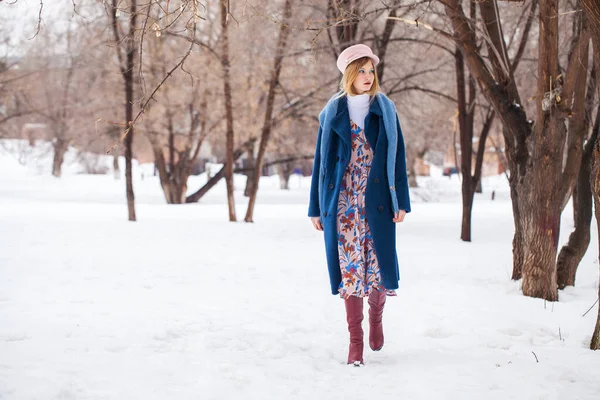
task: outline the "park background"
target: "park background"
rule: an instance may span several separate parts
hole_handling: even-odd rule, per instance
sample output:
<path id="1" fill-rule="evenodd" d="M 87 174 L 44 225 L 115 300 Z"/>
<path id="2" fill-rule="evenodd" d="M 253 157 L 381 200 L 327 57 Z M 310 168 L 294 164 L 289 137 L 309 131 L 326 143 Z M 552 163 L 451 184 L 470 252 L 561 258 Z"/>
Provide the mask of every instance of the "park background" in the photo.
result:
<path id="1" fill-rule="evenodd" d="M 593 1 L 352 1 L 247 1 L 76 1 L 0 1 L 0 285 L 0 399 L 333 398 L 347 396 L 424 399 L 596 399 L 600 390 L 599 340 L 598 307 L 599 83 L 600 5 Z M 319 110 L 336 90 L 340 77 L 334 62 L 341 49 L 356 43 L 367 43 L 383 61 L 378 67 L 382 90 L 395 101 L 406 143 L 413 210 L 397 229 L 401 280 L 397 298 L 389 300 L 384 316 L 386 347 L 379 353 L 365 353 L 365 368 L 346 367 L 347 334 L 342 302 L 330 294 L 322 238 L 306 215 Z"/>

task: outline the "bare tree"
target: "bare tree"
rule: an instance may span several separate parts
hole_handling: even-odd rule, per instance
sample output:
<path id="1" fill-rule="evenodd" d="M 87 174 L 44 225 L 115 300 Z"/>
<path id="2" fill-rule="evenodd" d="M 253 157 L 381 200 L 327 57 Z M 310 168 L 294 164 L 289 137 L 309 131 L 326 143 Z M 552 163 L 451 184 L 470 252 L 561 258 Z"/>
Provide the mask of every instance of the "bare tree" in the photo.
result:
<path id="1" fill-rule="evenodd" d="M 234 189 L 233 175 L 234 163 L 234 139 L 233 116 L 232 96 L 231 92 L 230 73 L 229 48 L 228 32 L 229 28 L 228 23 L 229 16 L 228 1 L 226 5 L 225 0 L 220 0 L 221 26 L 222 30 L 221 59 L 223 70 L 223 78 L 225 105 L 226 131 L 226 151 L 225 174 L 227 192 L 229 215 L 229 220 L 233 222 L 237 221 L 235 208 Z"/>
<path id="2" fill-rule="evenodd" d="M 466 81 L 465 74 L 464 58 L 461 50 L 457 48 L 455 54 L 458 107 L 458 125 L 460 133 L 460 138 L 462 185 L 462 209 L 461 240 L 471 242 L 471 222 L 473 201 L 476 188 L 480 181 L 487 137 L 495 117 L 495 111 L 488 109 L 480 136 L 474 173 L 472 172 L 473 142 L 475 123 L 476 83 L 470 72 Z M 476 4 L 471 1 L 470 14 L 471 20 L 476 21 Z M 470 40 L 475 41 L 475 36 Z M 473 36 L 476 32 L 470 32 Z M 467 86 L 468 88 L 468 100 L 467 97 Z"/>
<path id="3" fill-rule="evenodd" d="M 121 11 L 117 0 L 112 0 L 112 7 L 110 7 L 110 15 L 112 23 L 112 28 L 114 36 L 114 42 L 119 61 L 119 66 L 123 79 L 125 94 L 125 119 L 128 125 L 127 127 L 128 133 L 125 138 L 126 184 L 126 191 L 129 221 L 136 221 L 135 204 L 135 199 L 133 186 L 132 167 L 134 127 L 133 123 L 134 119 L 134 109 L 135 63 L 137 58 L 138 48 L 135 37 L 136 32 L 139 28 L 138 23 L 138 19 L 137 0 L 129 0 L 128 19 L 128 23 L 122 23 L 123 17 L 118 17 Z M 126 33 L 123 32 L 123 26 L 126 26 Z"/>
<path id="4" fill-rule="evenodd" d="M 164 118 L 159 125 L 160 131 L 150 131 L 149 135 L 162 189 L 168 204 L 185 204 L 188 179 L 198 158 L 201 147 L 209 131 L 207 127 L 207 108 L 206 97 L 200 102 L 200 110 L 196 109 L 194 98 L 188 99 L 187 104 L 178 109 L 173 107 L 178 103 L 170 103 L 165 113 L 160 116 Z M 163 140 L 165 135 L 161 133 L 166 133 L 167 139 Z"/>
<path id="5" fill-rule="evenodd" d="M 189 177 L 192 173 L 200 155 L 200 151 L 207 138 L 220 124 L 223 118 L 211 116 L 215 108 L 212 93 L 217 85 L 204 78 L 204 73 L 194 74 L 181 70 L 172 73 L 168 84 L 163 86 L 155 95 L 155 101 L 148 108 L 144 120 L 140 125 L 140 130 L 144 130 L 150 143 L 161 185 L 168 204 L 185 204 Z M 195 44 L 185 43 L 174 34 L 168 33 L 157 37 L 147 37 L 144 43 L 144 56 L 142 68 L 145 82 L 152 87 L 156 87 L 172 68 L 178 55 L 185 53 L 185 48 Z M 215 57 L 192 57 L 186 64 L 186 69 L 193 70 L 208 71 L 213 69 Z M 171 23 L 171 31 L 186 29 Z"/>
<path id="6" fill-rule="evenodd" d="M 556 279 L 556 259 L 561 213 L 570 196 L 575 180 L 582 153 L 581 145 L 570 145 L 582 141 L 582 132 L 578 130 L 566 130 L 565 119 L 572 113 L 571 102 L 561 99 L 577 99 L 585 96 L 585 86 L 576 85 L 578 76 L 586 73 L 589 32 L 585 27 L 576 32 L 575 49 L 571 54 L 568 70 L 564 76 L 560 74 L 558 60 L 558 12 L 556 0 L 541 0 L 539 16 L 540 24 L 538 70 L 538 84 L 536 100 L 538 118 L 534 125 L 530 122 L 522 105 L 514 76 L 513 62 L 509 60 L 496 0 L 487 0 L 478 3 L 485 28 L 486 40 L 491 67 L 486 64 L 476 43 L 471 39 L 473 28 L 457 0 L 441 0 L 452 23 L 456 40 L 464 55 L 470 70 L 477 81 L 483 93 L 503 122 L 505 139 L 511 173 L 510 182 L 516 233 L 513 248 L 514 279 L 523 274 L 522 288 L 525 295 L 554 301 L 558 299 Z M 563 147 L 569 143 L 566 160 L 563 164 Z"/>
<path id="7" fill-rule="evenodd" d="M 292 0 L 286 0 L 283 13 L 283 20 L 280 26 L 279 35 L 272 73 L 267 94 L 266 107 L 263 126 L 260 140 L 258 153 L 256 161 L 255 176 L 260 178 L 262 168 L 263 160 L 272 130 L 272 119 L 275 96 L 275 90 L 278 83 L 283 61 L 283 53 L 285 49 L 290 30 L 289 24 L 292 13 Z M 259 186 L 257 182 L 252 189 L 245 218 L 245 222 L 253 222 L 253 215 L 257 192 Z"/>
<path id="8" fill-rule="evenodd" d="M 43 59 L 39 66 L 38 76 L 44 84 L 40 85 L 34 84 L 28 94 L 29 103 L 35 114 L 42 117 L 48 127 L 49 137 L 52 141 L 53 151 L 52 175 L 59 178 L 62 174 L 62 167 L 64 160 L 64 156 L 73 140 L 77 130 L 75 124 L 75 115 L 83 110 L 79 106 L 83 99 L 77 94 L 88 93 L 84 90 L 77 91 L 75 77 L 77 70 L 81 67 L 76 56 L 78 52 L 73 45 L 73 29 L 70 21 L 66 33 L 66 53 L 60 56 L 54 53 L 33 55 Z M 46 45 L 51 39 L 45 36 L 41 39 Z M 56 64 L 56 60 L 61 60 L 60 64 Z"/>
<path id="9" fill-rule="evenodd" d="M 478 148 L 475 153 L 476 161 L 473 169 L 473 140 L 474 136 L 477 86 L 473 75 L 469 73 L 467 82 L 464 77 L 464 57 L 459 47 L 455 53 L 457 84 L 458 114 L 458 126 L 460 133 L 460 158 L 462 181 L 462 202 L 463 206 L 461 230 L 461 240 L 466 241 L 471 241 L 471 224 L 474 195 L 481 187 L 481 177 L 487 139 L 495 118 L 495 111 L 489 106 L 485 112 L 479 137 Z M 537 2 L 533 1 L 530 9 L 523 11 L 529 14 L 521 40 L 521 48 L 523 48 L 528 38 Z M 475 2 L 470 1 L 470 22 L 475 25 L 477 21 L 477 7 Z M 473 30 L 468 33 L 474 36 L 469 39 L 476 43 L 476 32 Z M 468 101 L 467 98 L 467 85 L 468 87 Z M 518 61 L 513 65 L 517 66 Z"/>

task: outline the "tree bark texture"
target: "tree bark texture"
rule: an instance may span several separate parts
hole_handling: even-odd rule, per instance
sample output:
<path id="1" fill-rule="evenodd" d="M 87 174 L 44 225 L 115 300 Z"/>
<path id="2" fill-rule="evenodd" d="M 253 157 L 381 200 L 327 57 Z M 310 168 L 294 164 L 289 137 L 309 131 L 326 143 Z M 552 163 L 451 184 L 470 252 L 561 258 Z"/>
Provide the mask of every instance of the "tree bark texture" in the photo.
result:
<path id="1" fill-rule="evenodd" d="M 256 171 L 256 159 L 254 150 L 254 146 L 255 142 L 248 142 L 251 144 L 246 148 L 247 160 L 246 158 L 247 164 L 248 172 L 246 172 L 247 180 L 245 190 L 243 196 L 250 197 L 252 193 L 257 182 Z"/>
<path id="2" fill-rule="evenodd" d="M 64 156 L 68 149 L 69 141 L 61 138 L 57 135 L 53 144 L 54 153 L 53 156 L 53 164 L 52 175 L 56 177 L 61 177 L 62 173 L 62 165 L 64 161 Z"/>
<path id="3" fill-rule="evenodd" d="M 531 169 L 523 184 L 521 191 L 526 194 L 522 198 L 524 207 L 525 247 L 522 288 L 524 294 L 533 297 L 539 297 L 552 301 L 558 300 L 556 255 L 560 228 L 560 216 L 569 198 L 581 165 L 582 143 L 585 131 L 584 122 L 584 108 L 589 40 L 588 31 L 580 27 L 574 36 L 568 67 L 564 81 L 559 77 L 560 71 L 558 60 L 558 0 L 540 0 L 540 26 L 537 99 L 536 100 L 538 118 L 532 138 Z M 570 119 L 568 132 L 565 122 L 566 112 L 573 112 L 574 116 Z M 563 169 L 564 146 L 567 145 L 567 157 Z M 572 105 L 565 104 L 572 98 Z"/>
<path id="4" fill-rule="evenodd" d="M 232 98 L 230 82 L 230 70 L 228 32 L 228 11 L 226 1 L 220 0 L 221 21 L 222 35 L 221 61 L 223 69 L 223 77 L 226 119 L 226 154 L 225 173 L 229 215 L 229 220 L 233 222 L 237 221 L 235 206 L 233 173 L 234 163 L 233 151 L 234 145 L 233 113 Z"/>
<path id="5" fill-rule="evenodd" d="M 593 109 L 596 96 L 596 87 L 598 80 L 597 69 L 594 62 L 593 64 L 588 83 L 584 105 L 585 110 L 584 119 L 585 131 L 592 125 Z M 578 201 L 579 197 L 577 193 L 578 184 L 577 183 L 573 189 L 572 199 L 573 207 L 573 220 L 576 225 L 578 218 L 577 214 L 579 207 Z M 596 125 L 594 125 L 591 137 L 596 131 Z M 599 122 L 597 117 L 596 124 Z"/>
<path id="6" fill-rule="evenodd" d="M 265 115 L 256 162 L 255 174 L 256 176 L 256 183 L 253 188 L 249 201 L 247 211 L 245 218 L 245 222 L 253 222 L 253 214 L 257 195 L 264 157 L 271 133 L 273 123 L 272 118 L 275 96 L 275 89 L 278 84 L 282 65 L 284 52 L 289 34 L 290 28 L 288 24 L 292 15 L 292 0 L 286 0 L 284 7 L 283 18 L 283 22 L 280 26 L 279 35 L 272 72 L 267 95 Z"/>
<path id="7" fill-rule="evenodd" d="M 556 256 L 559 236 L 561 208 L 556 194 L 560 192 L 562 182 L 555 177 L 562 177 L 562 163 L 563 153 L 562 148 L 566 135 L 566 126 L 555 105 L 545 106 L 543 102 L 553 88 L 561 87 L 557 79 L 559 74 L 558 55 L 558 0 L 540 0 L 540 21 L 538 56 L 537 112 L 538 117 L 533 135 L 532 168 L 520 187 L 522 194 L 520 208 L 523 214 L 524 240 L 524 253 L 522 289 L 524 295 L 542 298 L 551 301 L 558 300 L 556 276 Z M 550 97 L 552 102 L 558 100 Z"/>
<path id="8" fill-rule="evenodd" d="M 462 178 L 461 188 L 462 194 L 462 209 L 461 240 L 471 242 L 471 215 L 474 193 L 473 183 L 471 178 L 473 130 L 473 113 L 471 108 L 468 103 L 474 99 L 471 97 L 467 100 L 464 59 L 461 51 L 457 48 L 455 52 L 455 68 L 457 88 L 458 110 L 458 123 L 461 155 L 460 160 L 460 166 Z"/>
<path id="9" fill-rule="evenodd" d="M 594 161 L 591 176 L 591 184 L 593 193 L 595 208 L 595 216 L 598 228 L 599 248 L 600 246 L 600 141 L 597 137 L 594 149 Z M 593 350 L 600 350 L 600 302 L 597 307 L 598 309 L 598 314 L 595 329 L 592 336 L 590 347 Z M 600 62 L 596 61 L 596 65 L 600 66 Z M 594 48 L 600 49 L 600 44 Z M 600 299 L 600 284 L 598 294 Z M 600 16 L 600 10 L 598 10 L 598 16 Z"/>
<path id="10" fill-rule="evenodd" d="M 178 162 L 168 167 L 163 153 L 163 149 L 160 146 L 154 145 L 152 147 L 155 159 L 156 167 L 158 171 L 160 181 L 166 200 L 168 204 L 181 204 L 185 203 L 186 198 L 188 173 L 186 175 L 187 165 Z"/>
<path id="11" fill-rule="evenodd" d="M 572 194 L 575 230 L 571 233 L 568 243 L 560 250 L 557 262 L 557 278 L 559 289 L 563 289 L 567 286 L 574 286 L 578 264 L 586 253 L 590 240 L 591 219 L 593 215 L 592 208 L 593 201 L 590 183 L 593 149 L 600 127 L 600 107 L 598 107 L 596 118 L 590 137 L 587 142 L 581 159 L 577 181 Z M 595 99 L 597 79 L 596 75 L 597 69 L 593 67 L 587 85 L 587 91 L 585 99 L 580 98 L 576 99 L 574 115 L 569 121 L 569 130 L 583 129 L 582 137 L 587 137 L 587 132 L 591 124 L 592 114 Z M 586 73 L 582 73 L 578 78 L 577 86 L 582 90 Z M 582 60 L 582 66 L 587 67 L 587 56 L 586 60 Z M 570 145 L 583 145 L 578 140 Z M 580 17 L 582 24 L 585 18 Z"/>
<path id="12" fill-rule="evenodd" d="M 134 36 L 137 29 L 137 0 L 130 0 L 130 16 L 131 16 L 129 29 L 129 33 L 127 37 L 127 43 L 126 66 L 124 73 L 126 104 L 126 120 L 129 125 L 130 132 L 125 139 L 126 180 L 126 191 L 128 210 L 128 217 L 129 221 L 136 221 L 135 204 L 135 199 L 132 174 L 133 145 L 134 131 L 133 121 L 134 87 L 135 60 L 137 56 L 137 47 Z"/>
<path id="13" fill-rule="evenodd" d="M 559 289 L 563 289 L 567 286 L 574 286 L 576 275 L 578 265 L 585 254 L 589 245 L 590 239 L 591 220 L 593 215 L 592 206 L 593 202 L 590 179 L 591 177 L 591 167 L 593 160 L 594 145 L 597 139 L 600 126 L 600 107 L 599 107 L 595 125 L 590 139 L 586 144 L 577 181 L 577 189 L 573 195 L 573 199 L 577 198 L 576 204 L 577 208 L 575 224 L 575 228 L 569 237 L 568 243 L 560 250 L 557 262 L 557 281 Z"/>
<path id="14" fill-rule="evenodd" d="M 596 70 L 600 72 L 600 3 L 596 0 L 581 0 L 584 9 L 586 13 L 592 34 L 594 61 Z M 597 137 L 594 147 L 593 163 L 591 171 L 591 185 L 595 208 L 595 215 L 599 232 L 598 239 L 600 248 L 600 141 Z M 600 350 L 600 303 L 599 305 L 596 325 L 591 339 L 590 348 L 593 350 Z M 598 95 L 600 99 L 600 85 L 597 81 Z M 600 297 L 600 284 L 598 296 Z"/>

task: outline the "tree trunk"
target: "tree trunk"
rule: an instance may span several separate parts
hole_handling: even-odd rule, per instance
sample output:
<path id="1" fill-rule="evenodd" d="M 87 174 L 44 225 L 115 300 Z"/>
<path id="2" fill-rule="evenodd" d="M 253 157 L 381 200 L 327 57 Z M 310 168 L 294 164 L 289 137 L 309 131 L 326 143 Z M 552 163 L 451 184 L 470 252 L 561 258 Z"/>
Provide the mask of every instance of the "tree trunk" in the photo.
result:
<path id="1" fill-rule="evenodd" d="M 293 167 L 291 163 L 287 162 L 286 163 L 282 163 L 278 164 L 277 165 L 278 174 L 280 179 L 280 189 L 285 190 L 289 190 L 289 180 L 292 173 Z"/>
<path id="2" fill-rule="evenodd" d="M 383 82 L 383 79 L 385 71 L 385 64 L 387 49 L 391 39 L 394 28 L 396 24 L 396 21 L 388 18 L 386 21 L 383 32 L 380 38 L 376 38 L 374 44 L 376 45 L 377 53 L 381 61 L 377 66 L 377 73 L 379 82 Z M 396 17 L 397 8 L 392 7 L 389 13 L 389 17 Z"/>
<path id="3" fill-rule="evenodd" d="M 521 221 L 522 220 L 518 205 L 516 205 L 518 201 L 515 197 L 514 199 L 511 191 L 511 199 L 513 207 L 513 220 L 515 227 L 515 232 L 512 243 L 513 261 L 513 270 L 511 278 L 513 280 L 520 280 L 522 277 L 522 271 L 524 259 L 524 248 L 523 229 Z"/>
<path id="4" fill-rule="evenodd" d="M 419 187 L 418 184 L 418 182 L 416 178 L 416 170 L 414 167 L 414 163 L 412 167 L 409 167 L 409 174 L 408 179 L 409 187 L 411 188 L 415 188 Z"/>
<path id="5" fill-rule="evenodd" d="M 62 171 L 62 165 L 64 161 L 64 156 L 68 149 L 69 141 L 56 137 L 53 146 L 54 150 L 52 175 L 56 177 L 61 177 Z"/>
<path id="6" fill-rule="evenodd" d="M 170 161 L 170 166 L 168 170 L 163 151 L 159 145 L 154 144 L 152 146 L 155 159 L 155 164 L 158 171 L 160 181 L 166 200 L 168 204 L 186 204 L 187 181 L 189 174 L 187 173 L 188 169 L 188 165 L 184 162 L 180 161 L 176 163 Z"/>
<path id="7" fill-rule="evenodd" d="M 223 68 L 223 76 L 226 120 L 226 154 L 225 173 L 229 215 L 229 220 L 233 222 L 237 221 L 235 208 L 233 172 L 234 164 L 233 150 L 234 146 L 233 112 L 232 105 L 232 99 L 230 81 L 230 69 L 228 35 L 228 11 L 225 0 L 220 2 L 221 16 L 222 40 L 222 48 L 221 61 Z"/>
<path id="8" fill-rule="evenodd" d="M 115 181 L 120 179 L 120 175 L 119 156 L 116 154 L 114 154 L 113 157 L 113 171 Z"/>
<path id="9" fill-rule="evenodd" d="M 573 190 L 572 197 L 573 216 L 574 226 L 576 229 L 578 217 L 578 211 L 580 207 L 579 200 L 579 195 L 578 190 L 579 182 L 574 188 Z M 581 174 L 581 169 L 580 172 Z"/>
<path id="10" fill-rule="evenodd" d="M 556 258 L 560 221 L 560 213 L 556 210 L 548 210 L 543 207 L 536 209 L 536 205 L 532 205 L 533 209 L 525 209 L 524 232 L 524 253 L 522 289 L 524 295 L 544 299 L 550 301 L 558 301 L 556 274 Z"/>
<path id="11" fill-rule="evenodd" d="M 471 242 L 471 213 L 474 193 L 473 180 L 471 179 L 472 167 L 473 122 L 468 109 L 466 87 L 464 61 L 462 52 L 457 48 L 455 51 L 455 68 L 457 89 L 458 107 L 458 123 L 461 155 L 460 160 L 460 166 L 462 178 L 461 188 L 462 198 L 462 212 L 461 235 L 461 240 Z"/>
<path id="12" fill-rule="evenodd" d="M 600 72 L 600 3 L 596 0 L 582 0 L 583 8 L 585 9 L 592 33 L 592 38 L 594 49 L 593 53 L 596 70 Z M 591 171 L 591 185 L 595 208 L 595 216 L 597 221 L 599 246 L 600 246 L 600 139 L 596 138 L 596 142 L 594 146 L 593 164 Z M 596 325 L 592 337 L 590 347 L 593 350 L 600 350 L 600 305 L 598 305 L 598 312 Z M 599 99 L 600 97 L 600 82 L 596 83 Z M 598 296 L 600 297 L 600 284 Z"/>
<path id="13" fill-rule="evenodd" d="M 418 187 L 418 183 L 416 177 L 416 170 L 415 166 L 416 162 L 417 150 L 412 146 L 408 145 L 405 152 L 406 154 L 406 158 L 408 173 L 408 182 L 410 188 L 414 188 Z"/>
<path id="14" fill-rule="evenodd" d="M 485 151 L 485 145 L 489 131 L 491 128 L 495 113 L 488 110 L 487 118 L 484 122 L 480 136 L 475 167 L 473 172 L 473 143 L 475 126 L 474 121 L 474 115 L 476 96 L 476 80 L 469 71 L 468 76 L 468 82 L 465 78 L 465 70 L 464 55 L 458 45 L 455 51 L 455 60 L 458 106 L 458 123 L 460 134 L 460 140 L 461 158 L 460 162 L 462 178 L 462 209 L 461 240 L 468 242 L 472 240 L 471 236 L 472 224 L 472 211 L 475 193 L 478 189 L 481 194 L 481 173 Z M 470 1 L 470 20 L 476 24 L 476 1 Z M 476 34 L 471 30 L 471 40 L 476 41 Z"/>
<path id="15" fill-rule="evenodd" d="M 580 110 L 576 109 L 585 97 L 585 79 L 582 86 L 578 84 L 583 59 L 587 60 L 587 42 L 590 37 L 577 31 L 577 42 L 581 43 L 581 50 L 577 45 L 576 58 L 570 58 L 569 65 L 564 82 L 559 78 L 558 49 L 558 0 L 540 0 L 540 23 L 537 97 L 536 102 L 538 118 L 532 138 L 531 168 L 526 176 L 520 182 L 520 209 L 523 214 L 524 240 L 525 249 L 522 286 L 524 295 L 543 298 L 550 301 L 558 301 L 556 259 L 560 225 L 560 217 L 576 179 L 577 168 L 581 161 L 581 138 L 583 130 L 570 127 L 568 139 L 568 156 L 563 170 L 564 147 L 567 142 L 567 130 L 564 113 L 565 107 L 577 110 L 577 114 L 583 114 L 583 106 Z M 573 106 L 561 101 L 561 96 L 568 98 L 574 97 Z"/>
<path id="16" fill-rule="evenodd" d="M 596 138 L 596 142 L 594 146 L 594 161 L 591 173 L 591 184 L 595 207 L 595 216 L 598 228 L 599 247 L 600 245 L 600 139 Z M 600 303 L 598 306 L 598 313 L 596 325 L 592 337 L 590 348 L 593 350 L 600 350 Z M 600 38 L 594 45 L 595 49 L 594 50 L 595 54 L 600 48 Z M 600 27 L 600 5 L 598 5 L 597 15 L 599 19 L 599 29 Z M 600 68 L 600 54 L 596 59 L 596 65 Z M 600 297 L 600 284 L 599 286 L 599 299 Z M 600 28 L 597 33 L 600 35 Z M 600 84 L 599 86 L 599 94 L 600 92 Z"/>
<path id="17" fill-rule="evenodd" d="M 575 228 L 569 237 L 569 241 L 561 250 L 558 257 L 557 266 L 557 281 L 559 289 L 563 289 L 567 286 L 574 286 L 578 265 L 586 252 L 590 241 L 590 231 L 592 215 L 592 205 L 593 201 L 590 183 L 592 158 L 593 154 L 593 145 L 595 144 L 600 126 L 600 108 L 599 108 L 593 133 L 585 148 L 577 181 L 577 189 L 572 196 L 578 200 L 573 202 L 577 205 Z"/>
<path id="18" fill-rule="evenodd" d="M 132 173 L 133 145 L 134 131 L 133 120 L 134 86 L 135 60 L 137 56 L 137 46 L 134 36 L 137 29 L 137 0 L 131 0 L 130 11 L 130 17 L 131 15 L 129 34 L 127 38 L 127 57 L 126 68 L 124 72 L 126 103 L 126 120 L 129 125 L 130 130 L 125 139 L 126 178 L 126 191 L 128 210 L 128 217 L 129 221 L 136 221 L 135 202 Z"/>
<path id="19" fill-rule="evenodd" d="M 128 217 L 129 221 L 136 221 L 135 204 L 135 199 L 132 174 L 132 164 L 133 154 L 132 150 L 133 140 L 133 125 L 125 140 L 125 164 L 126 170 L 125 174 L 126 180 L 126 193 L 128 209 Z M 129 122 L 133 120 L 129 118 L 133 115 L 132 110 L 133 106 L 128 100 L 126 107 L 126 114 Z M 131 96 L 125 96 L 128 98 Z"/>
<path id="20" fill-rule="evenodd" d="M 246 153 L 248 156 L 247 160 L 247 164 L 248 172 L 246 172 L 247 180 L 245 189 L 244 196 L 248 197 L 252 194 L 254 186 L 257 182 L 256 175 L 256 158 L 254 152 L 254 142 L 252 142 L 250 146 L 247 146 Z"/>
<path id="21" fill-rule="evenodd" d="M 267 96 L 265 115 L 256 163 L 256 183 L 254 186 L 249 200 L 247 212 L 245 218 L 245 222 L 253 222 L 253 213 L 261 174 L 264 155 L 266 151 L 272 128 L 272 118 L 275 96 L 275 89 L 278 83 L 283 60 L 283 56 L 290 30 L 288 23 L 290 21 L 292 13 L 292 0 L 286 0 L 284 7 L 283 18 L 283 22 L 280 26 L 278 43 L 277 44 L 273 68 Z"/>
<path id="22" fill-rule="evenodd" d="M 466 179 L 463 175 L 463 188 L 462 195 L 463 193 L 462 213 L 461 236 L 461 240 L 467 242 L 471 242 L 471 229 L 472 215 L 473 197 L 472 192 L 468 192 L 468 189 L 465 190 L 465 186 L 464 181 L 466 180 L 471 181 L 470 177 L 467 176 Z"/>

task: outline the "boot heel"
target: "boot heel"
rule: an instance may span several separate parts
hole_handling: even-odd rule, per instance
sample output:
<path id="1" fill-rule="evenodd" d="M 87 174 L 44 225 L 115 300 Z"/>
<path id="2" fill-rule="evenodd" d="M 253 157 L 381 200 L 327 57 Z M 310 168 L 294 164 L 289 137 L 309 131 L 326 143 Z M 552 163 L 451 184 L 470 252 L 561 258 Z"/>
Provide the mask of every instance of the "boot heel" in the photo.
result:
<path id="1" fill-rule="evenodd" d="M 369 346 L 373 351 L 377 351 L 381 350 L 384 344 L 384 337 L 382 323 L 382 316 L 386 298 L 385 291 L 375 291 L 375 290 L 370 293 L 368 298 L 369 308 L 369 324 L 370 328 L 369 333 Z"/>
<path id="2" fill-rule="evenodd" d="M 346 315 L 350 337 L 348 357 L 348 364 L 359 365 L 364 364 L 363 357 L 364 346 L 363 337 L 364 336 L 362 327 L 363 313 L 363 298 L 354 296 L 352 296 L 345 300 Z"/>

